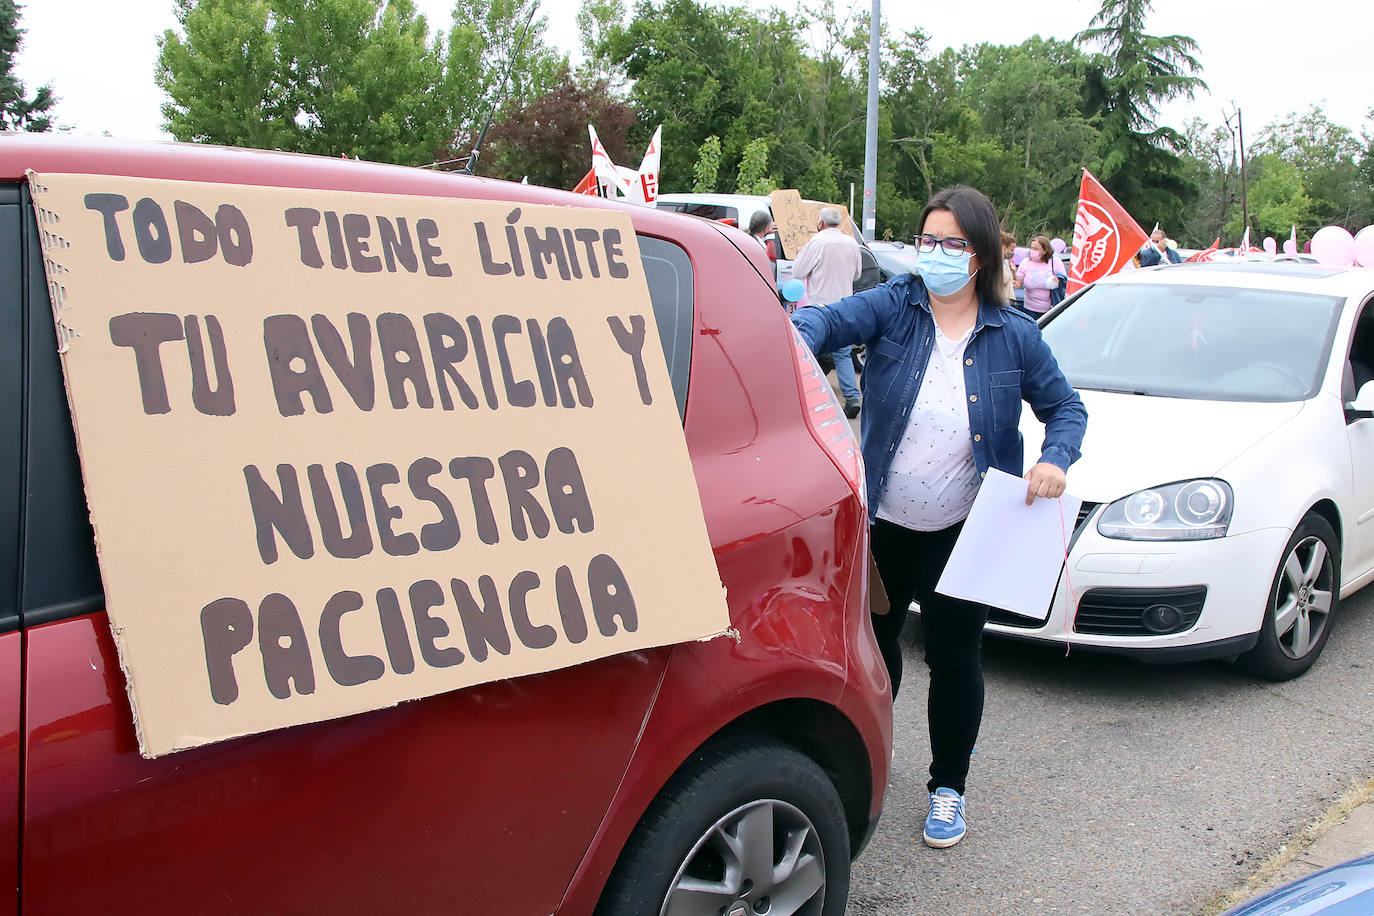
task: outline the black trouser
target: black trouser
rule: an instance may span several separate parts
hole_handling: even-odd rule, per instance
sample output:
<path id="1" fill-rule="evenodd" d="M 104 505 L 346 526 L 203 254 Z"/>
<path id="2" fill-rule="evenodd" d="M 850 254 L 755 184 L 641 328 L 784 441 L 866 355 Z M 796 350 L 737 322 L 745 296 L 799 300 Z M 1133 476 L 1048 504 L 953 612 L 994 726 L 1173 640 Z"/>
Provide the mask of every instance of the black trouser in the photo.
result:
<path id="1" fill-rule="evenodd" d="M 934 590 L 961 529 L 962 522 L 939 532 L 917 532 L 880 519 L 872 526 L 871 541 L 874 558 L 891 606 L 890 613 L 872 618 L 877 640 L 891 678 L 895 700 L 902 673 L 902 654 L 899 639 L 912 598 L 919 602 L 925 660 L 930 671 L 928 718 L 932 756 L 929 792 L 943 786 L 964 794 L 971 755 L 979 732 L 984 700 L 984 684 L 981 663 L 982 630 L 987 618 L 987 606 L 938 595 Z"/>

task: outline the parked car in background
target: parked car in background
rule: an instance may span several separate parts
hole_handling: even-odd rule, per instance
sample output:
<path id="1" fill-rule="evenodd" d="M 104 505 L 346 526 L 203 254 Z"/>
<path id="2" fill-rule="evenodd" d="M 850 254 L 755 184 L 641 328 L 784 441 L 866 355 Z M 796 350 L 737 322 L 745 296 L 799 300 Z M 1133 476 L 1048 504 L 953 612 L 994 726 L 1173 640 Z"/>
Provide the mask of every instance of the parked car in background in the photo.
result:
<path id="1" fill-rule="evenodd" d="M 912 272 L 915 265 L 917 250 L 914 245 L 900 241 L 875 241 L 868 244 L 877 259 L 880 272 L 881 282 L 886 282 L 896 277 Z"/>
<path id="2" fill-rule="evenodd" d="M 0 140 L 0 722 L 0 880 L 16 892 L 0 898 L 1 912 L 49 915 L 82 912 L 186 913 L 446 912 L 628 916 L 664 912 L 843 912 L 852 857 L 862 849 L 882 808 L 892 748 L 890 690 L 869 623 L 865 491 L 856 442 L 816 364 L 777 306 L 763 250 L 723 225 L 526 185 L 339 159 L 172 144 L 130 145 L 49 135 Z M 368 713 L 225 741 L 154 759 L 142 759 L 109 620 L 59 363 L 34 211 L 25 175 L 32 170 L 372 193 L 378 213 L 392 194 L 624 209 L 631 216 L 735 637 L 622 654 L 568 669 L 476 686 Z M 148 550 L 148 575 L 158 575 L 159 555 Z"/>
<path id="3" fill-rule="evenodd" d="M 1040 324 L 1062 370 L 1081 395 L 1090 417 L 1081 459 L 1068 470 L 1068 491 L 1084 499 L 1076 528 L 1066 535 L 1067 564 L 1045 622 L 994 610 L 988 629 L 1005 635 L 1123 653 L 1154 661 L 1238 656 L 1247 669 L 1275 681 L 1302 675 L 1322 653 L 1341 600 L 1374 579 L 1374 435 L 1374 271 L 1288 263 L 1236 261 L 1124 272 L 1100 281 L 1051 311 Z M 1043 430 L 1029 413 L 1022 413 L 1028 460 L 1036 457 Z"/>

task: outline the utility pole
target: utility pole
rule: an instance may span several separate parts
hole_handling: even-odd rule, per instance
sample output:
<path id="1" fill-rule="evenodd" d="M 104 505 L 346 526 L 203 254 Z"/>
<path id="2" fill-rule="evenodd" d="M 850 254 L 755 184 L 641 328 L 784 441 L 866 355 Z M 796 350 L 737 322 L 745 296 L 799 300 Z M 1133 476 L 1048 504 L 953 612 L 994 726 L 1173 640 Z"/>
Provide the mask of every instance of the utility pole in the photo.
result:
<path id="1" fill-rule="evenodd" d="M 1233 99 L 1232 103 L 1232 113 L 1228 117 L 1223 110 L 1223 120 L 1232 137 L 1233 155 L 1233 161 L 1237 156 L 1237 136 L 1239 136 L 1238 156 L 1241 185 L 1241 197 L 1243 221 L 1242 226 L 1242 237 L 1245 229 L 1249 227 L 1248 214 L 1248 205 L 1243 128 L 1241 111 Z M 1232 118 L 1235 118 L 1235 128 L 1232 127 Z"/>
<path id="2" fill-rule="evenodd" d="M 862 227 L 864 238 L 868 241 L 874 241 L 876 224 L 876 188 L 879 88 L 879 42 L 881 22 L 881 0 L 872 0 L 868 78 L 868 93 L 864 180 L 863 216 Z"/>
<path id="3" fill-rule="evenodd" d="M 1247 229 L 1250 225 L 1248 219 L 1248 207 L 1243 126 L 1241 111 L 1237 106 L 1236 110 L 1237 126 L 1239 137 L 1240 167 L 1243 224 Z"/>

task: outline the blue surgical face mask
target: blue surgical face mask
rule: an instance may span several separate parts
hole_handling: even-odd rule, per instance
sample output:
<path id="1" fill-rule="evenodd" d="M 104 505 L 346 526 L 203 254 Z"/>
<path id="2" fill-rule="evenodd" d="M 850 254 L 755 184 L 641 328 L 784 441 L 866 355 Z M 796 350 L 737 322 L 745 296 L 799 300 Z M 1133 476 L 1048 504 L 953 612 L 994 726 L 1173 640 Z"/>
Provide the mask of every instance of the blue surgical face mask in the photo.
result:
<path id="1" fill-rule="evenodd" d="M 928 251 L 918 251 L 914 272 L 921 276 L 928 290 L 935 295 L 943 297 L 952 295 L 962 289 L 974 276 L 968 271 L 972 255 L 967 250 L 956 255 L 950 254 L 939 249 Z"/>

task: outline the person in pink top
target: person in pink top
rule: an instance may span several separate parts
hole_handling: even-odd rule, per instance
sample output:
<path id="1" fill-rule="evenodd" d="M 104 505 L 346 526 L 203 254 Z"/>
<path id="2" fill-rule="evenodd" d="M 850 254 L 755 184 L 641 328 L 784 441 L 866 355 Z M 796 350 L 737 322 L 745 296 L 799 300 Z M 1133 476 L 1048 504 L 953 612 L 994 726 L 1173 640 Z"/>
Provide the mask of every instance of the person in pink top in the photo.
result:
<path id="1" fill-rule="evenodd" d="M 1024 310 L 1034 319 L 1045 313 L 1051 307 L 1051 291 L 1057 288 L 1062 281 L 1052 264 L 1053 254 L 1050 240 L 1044 235 L 1035 235 L 1030 242 L 1030 253 L 1018 268 L 1015 281 L 1015 287 L 1024 289 Z"/>

